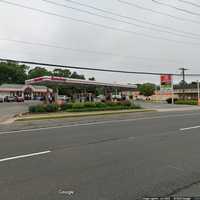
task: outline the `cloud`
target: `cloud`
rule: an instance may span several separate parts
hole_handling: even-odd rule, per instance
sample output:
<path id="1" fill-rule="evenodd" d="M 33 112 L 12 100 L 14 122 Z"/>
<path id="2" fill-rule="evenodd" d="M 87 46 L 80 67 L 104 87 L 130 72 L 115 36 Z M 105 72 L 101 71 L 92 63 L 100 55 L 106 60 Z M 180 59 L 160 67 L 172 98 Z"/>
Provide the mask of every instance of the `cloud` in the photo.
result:
<path id="1" fill-rule="evenodd" d="M 52 44 L 69 48 L 82 49 L 93 51 L 109 52 L 115 55 L 94 54 L 85 52 L 80 52 L 36 46 L 22 44 L 0 40 L 0 47 L 1 57 L 44 62 L 69 65 L 75 65 L 89 67 L 99 67 L 113 69 L 121 69 L 125 70 L 175 73 L 180 66 L 189 67 L 191 72 L 199 72 L 199 50 L 200 46 L 179 44 L 168 41 L 152 39 L 147 37 L 143 37 L 142 34 L 146 34 L 158 37 L 163 37 L 172 40 L 178 40 L 191 43 L 198 43 L 198 39 L 196 40 L 173 35 L 140 28 L 123 23 L 116 22 L 65 8 L 59 7 L 45 3 L 40 0 L 33 1 L 18 0 L 14 2 L 29 6 L 46 10 L 70 17 L 87 20 L 91 22 L 128 30 L 140 33 L 142 36 L 103 28 L 69 20 L 63 19 L 53 16 L 49 16 L 38 12 L 12 6 L 0 2 L 0 15 L 1 21 L 0 38 L 16 39 L 40 43 Z M 158 25 L 167 26 L 187 32 L 200 33 L 200 25 L 173 19 L 168 17 L 149 12 L 120 3 L 116 0 L 103 0 L 95 2 L 91 0 L 76 0 L 80 2 L 91 5 L 124 15 L 144 20 Z M 132 83 L 147 81 L 159 82 L 159 77 L 135 75 L 130 75 L 114 74 L 80 71 L 89 77 L 94 76 L 100 81 Z M 142 0 L 135 2 L 142 6 L 193 20 L 197 20 L 194 16 L 190 16 L 178 12 L 174 12 L 170 9 L 159 5 L 155 5 L 152 1 Z M 68 3 L 63 0 L 59 0 L 60 3 L 87 10 L 80 6 Z M 86 9 L 104 15 L 103 13 L 90 9 Z M 179 2 L 177 6 L 186 6 Z M 187 6 L 189 10 L 193 7 Z M 119 16 L 114 18 L 121 19 Z"/>

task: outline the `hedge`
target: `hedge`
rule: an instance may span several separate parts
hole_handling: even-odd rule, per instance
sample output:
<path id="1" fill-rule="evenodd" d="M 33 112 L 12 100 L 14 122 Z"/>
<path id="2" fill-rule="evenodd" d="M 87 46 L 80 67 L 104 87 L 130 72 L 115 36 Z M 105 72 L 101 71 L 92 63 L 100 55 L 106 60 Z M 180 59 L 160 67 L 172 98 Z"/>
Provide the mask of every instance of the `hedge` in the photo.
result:
<path id="1" fill-rule="evenodd" d="M 140 107 L 128 101 L 125 101 L 121 102 L 111 102 L 103 103 L 99 102 L 93 103 L 89 102 L 83 103 L 69 103 L 59 106 L 55 104 L 47 104 L 49 105 L 43 104 L 32 106 L 29 107 L 29 112 L 32 113 L 45 113 L 62 111 L 73 112 L 84 112 L 95 111 L 114 110 L 133 109 L 139 109 Z"/>
<path id="2" fill-rule="evenodd" d="M 46 104 L 41 104 L 39 105 L 30 106 L 29 108 L 29 112 L 32 113 L 46 113 L 55 112 L 59 111 L 59 106 L 55 104 L 50 104 L 44 105 Z"/>
<path id="3" fill-rule="evenodd" d="M 198 103 L 198 101 L 196 100 L 178 100 L 174 103 L 176 104 L 185 105 L 197 105 Z"/>
<path id="4" fill-rule="evenodd" d="M 118 110 L 133 109 L 139 109 L 142 107 L 138 106 L 128 106 L 130 107 L 122 106 L 113 106 L 115 107 L 111 106 L 109 106 L 102 108 L 98 107 L 90 108 L 74 109 L 69 109 L 66 111 L 71 112 L 84 112 L 99 111 L 105 111 L 114 110 Z"/>

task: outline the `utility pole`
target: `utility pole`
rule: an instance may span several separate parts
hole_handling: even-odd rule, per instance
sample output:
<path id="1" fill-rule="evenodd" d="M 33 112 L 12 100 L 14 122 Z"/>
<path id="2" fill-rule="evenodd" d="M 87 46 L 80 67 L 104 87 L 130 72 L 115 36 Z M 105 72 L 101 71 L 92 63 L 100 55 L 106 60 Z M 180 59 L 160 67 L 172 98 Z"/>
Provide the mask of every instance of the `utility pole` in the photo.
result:
<path id="1" fill-rule="evenodd" d="M 199 80 L 197 80 L 197 84 L 198 96 L 198 105 L 200 105 L 200 89 Z"/>
<path id="2" fill-rule="evenodd" d="M 185 100 L 185 71 L 189 69 L 183 68 L 179 68 L 180 71 L 181 69 L 182 79 L 182 84 L 183 96 L 183 100 Z"/>

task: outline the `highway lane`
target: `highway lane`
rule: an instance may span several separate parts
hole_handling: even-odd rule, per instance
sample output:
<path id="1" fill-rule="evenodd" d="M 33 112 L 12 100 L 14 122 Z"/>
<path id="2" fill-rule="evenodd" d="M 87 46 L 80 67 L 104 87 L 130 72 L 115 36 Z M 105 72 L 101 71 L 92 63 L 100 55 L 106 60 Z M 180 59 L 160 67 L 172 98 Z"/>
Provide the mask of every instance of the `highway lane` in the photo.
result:
<path id="1" fill-rule="evenodd" d="M 171 194 L 184 187 L 195 182 L 200 181 L 200 163 L 199 159 L 200 151 L 199 145 L 200 139 L 199 128 L 182 131 L 179 129 L 200 125 L 200 112 L 182 112 L 180 113 L 169 113 L 164 115 L 159 113 L 146 115 L 144 114 L 132 119 L 130 117 L 114 119 L 103 119 L 98 121 L 72 125 L 68 124 L 59 127 L 33 130 L 27 130 L 23 132 L 14 132 L 8 130 L 0 135 L 0 199 L 40 199 L 81 199 L 94 200 L 137 199 L 149 195 L 154 196 Z M 46 151 L 50 151 L 45 154 L 39 154 Z M 22 156 L 20 159 L 16 156 Z M 31 155 L 35 153 L 39 155 Z"/>

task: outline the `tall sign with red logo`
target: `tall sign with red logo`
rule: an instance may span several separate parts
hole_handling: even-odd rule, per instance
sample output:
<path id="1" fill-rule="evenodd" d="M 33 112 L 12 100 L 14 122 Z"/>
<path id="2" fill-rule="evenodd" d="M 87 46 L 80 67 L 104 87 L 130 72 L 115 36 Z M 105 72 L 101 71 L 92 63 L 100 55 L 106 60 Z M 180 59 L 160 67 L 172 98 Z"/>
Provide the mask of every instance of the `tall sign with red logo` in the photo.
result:
<path id="1" fill-rule="evenodd" d="M 173 83 L 172 76 L 173 75 L 167 74 L 165 75 L 161 75 L 160 78 L 160 86 L 162 87 L 160 87 L 162 92 L 172 92 Z"/>

